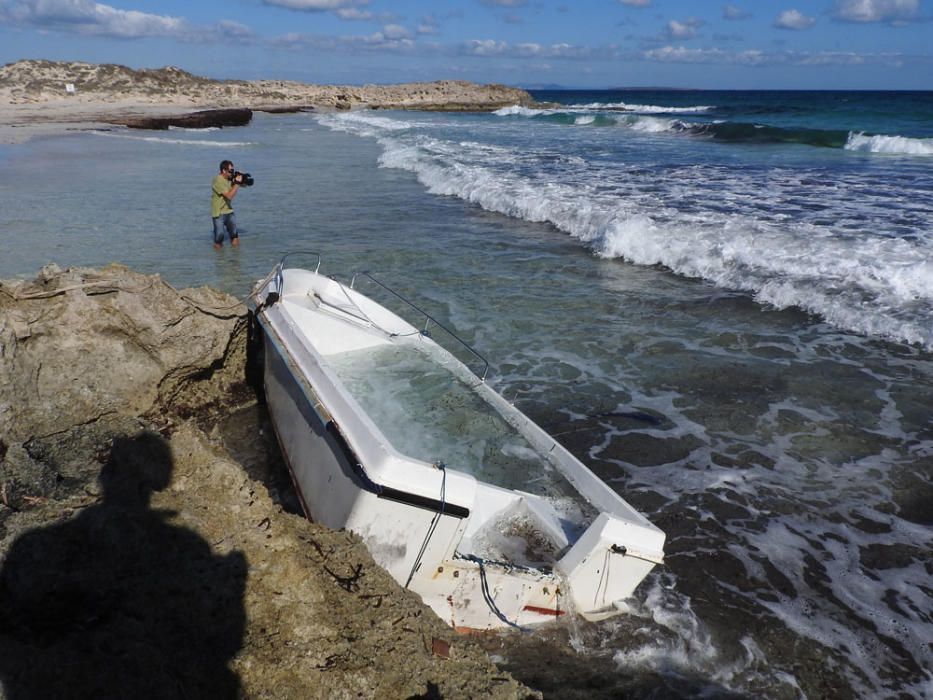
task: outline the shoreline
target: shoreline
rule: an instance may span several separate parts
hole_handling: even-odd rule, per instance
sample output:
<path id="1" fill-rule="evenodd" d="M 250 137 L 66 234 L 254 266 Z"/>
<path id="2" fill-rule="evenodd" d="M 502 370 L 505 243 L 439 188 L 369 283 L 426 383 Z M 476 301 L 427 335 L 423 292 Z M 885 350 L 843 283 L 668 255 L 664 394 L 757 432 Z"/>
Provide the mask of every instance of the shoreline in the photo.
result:
<path id="1" fill-rule="evenodd" d="M 25 106 L 0 104 L 0 145 L 14 145 L 26 143 L 36 138 L 59 136 L 72 132 L 107 131 L 117 128 L 152 129 L 164 129 L 166 126 L 141 126 L 146 122 L 180 122 L 189 120 L 197 115 L 203 115 L 207 121 L 202 125 L 187 128 L 193 128 L 246 126 L 249 122 L 241 124 L 213 123 L 209 114 L 236 111 L 262 112 L 268 114 L 288 114 L 302 112 L 321 114 L 337 111 L 350 111 L 398 109 L 433 111 L 493 111 L 470 105 L 460 108 L 453 108 L 449 105 L 438 106 L 428 105 L 416 108 L 393 105 L 378 105 L 364 104 L 342 109 L 327 105 L 310 104 L 297 106 L 288 104 L 233 107 L 189 106 L 178 104 L 138 104 L 118 105 L 102 102 L 94 104 L 75 105 L 49 103 Z"/>
<path id="2" fill-rule="evenodd" d="M 336 110 L 387 109 L 444 111 L 491 111 L 516 104 L 531 105 L 535 102 L 527 91 L 502 85 L 483 85 L 458 80 L 382 85 L 349 86 L 308 84 L 288 81 L 268 80 L 244 81 L 206 79 L 172 67 L 155 70 L 135 70 L 119 65 L 26 60 L 0 67 L 0 144 L 24 143 L 36 137 L 60 135 L 72 131 L 98 130 L 137 124 L 150 119 L 184 119 L 197 112 L 247 110 L 275 113 L 302 111 L 325 112 Z"/>

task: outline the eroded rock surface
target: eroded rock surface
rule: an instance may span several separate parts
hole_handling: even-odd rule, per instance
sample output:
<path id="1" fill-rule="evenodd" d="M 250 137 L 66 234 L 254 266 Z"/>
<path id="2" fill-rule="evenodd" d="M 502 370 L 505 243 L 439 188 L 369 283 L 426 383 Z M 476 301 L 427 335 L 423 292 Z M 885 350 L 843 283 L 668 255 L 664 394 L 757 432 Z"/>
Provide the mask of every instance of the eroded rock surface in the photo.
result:
<path id="1" fill-rule="evenodd" d="M 0 288 L 0 680 L 6 697 L 228 697 L 291 698 L 526 697 L 535 695 L 498 669 L 472 640 L 457 636 L 414 595 L 401 589 L 373 560 L 358 537 L 318 526 L 297 515 L 284 494 L 288 477 L 265 474 L 257 450 L 268 449 L 271 436 L 259 420 L 229 420 L 236 406 L 261 414 L 247 377 L 247 310 L 230 297 L 206 288 L 177 291 L 158 278 L 113 265 L 99 270 L 46 268 L 35 281 L 4 282 Z"/>
<path id="2" fill-rule="evenodd" d="M 170 127 L 197 129 L 232 127 L 248 125 L 252 118 L 252 111 L 244 108 L 230 108 L 226 109 L 203 110 L 181 115 L 157 116 L 150 116 L 118 119 L 114 122 L 136 129 L 166 130 Z"/>

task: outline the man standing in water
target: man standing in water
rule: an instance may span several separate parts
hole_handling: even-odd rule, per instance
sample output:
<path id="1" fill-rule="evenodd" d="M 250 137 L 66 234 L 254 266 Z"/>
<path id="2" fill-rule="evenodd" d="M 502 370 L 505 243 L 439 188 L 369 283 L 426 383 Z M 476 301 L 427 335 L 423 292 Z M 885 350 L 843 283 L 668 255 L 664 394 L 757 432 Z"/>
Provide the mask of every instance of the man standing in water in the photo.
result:
<path id="1" fill-rule="evenodd" d="M 228 160 L 222 160 L 219 173 L 212 181 L 211 213 L 213 224 L 213 230 L 214 248 L 218 250 L 222 248 L 225 228 L 229 237 L 232 246 L 238 246 L 238 235 L 232 201 L 238 192 L 241 176 L 236 173 L 233 163 Z"/>

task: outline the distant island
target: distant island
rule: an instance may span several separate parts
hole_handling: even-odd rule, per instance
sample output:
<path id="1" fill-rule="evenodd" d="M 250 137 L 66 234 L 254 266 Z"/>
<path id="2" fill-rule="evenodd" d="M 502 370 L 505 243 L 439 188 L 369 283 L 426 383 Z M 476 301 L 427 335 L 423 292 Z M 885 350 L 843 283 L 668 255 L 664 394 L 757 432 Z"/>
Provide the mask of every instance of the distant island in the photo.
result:
<path id="1" fill-rule="evenodd" d="M 617 91 L 625 91 L 636 92 L 640 91 L 675 92 L 700 91 L 702 89 L 694 88 L 688 88 L 664 86 L 630 86 L 626 87 L 618 87 L 608 88 L 608 90 Z"/>
<path id="2" fill-rule="evenodd" d="M 666 91 L 674 92 L 681 91 L 694 91 L 700 89 L 694 88 L 687 88 L 664 86 L 638 86 L 589 88 L 573 87 L 555 84 L 538 84 L 536 85 L 528 85 L 522 86 L 522 89 L 532 91 L 555 91 L 592 92 L 615 91 L 629 91 L 633 92 L 644 91 L 657 91 L 661 92 Z"/>

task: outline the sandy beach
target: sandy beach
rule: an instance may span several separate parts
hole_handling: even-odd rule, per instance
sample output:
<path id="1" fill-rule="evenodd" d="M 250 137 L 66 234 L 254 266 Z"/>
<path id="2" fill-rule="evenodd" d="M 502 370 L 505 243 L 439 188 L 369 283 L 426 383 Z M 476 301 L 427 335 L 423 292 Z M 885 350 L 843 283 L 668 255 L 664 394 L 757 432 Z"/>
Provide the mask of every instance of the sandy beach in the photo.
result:
<path id="1" fill-rule="evenodd" d="M 119 65 L 25 60 L 0 67 L 0 143 L 21 143 L 32 138 L 78 130 L 106 129 L 142 118 L 172 116 L 213 109 L 245 108 L 258 111 L 273 111 L 307 109 L 317 111 L 363 109 L 404 109 L 456 111 L 488 111 L 516 104 L 530 104 L 534 101 L 526 91 L 501 85 L 481 85 L 464 81 L 447 80 L 389 85 L 339 86 L 272 80 L 247 81 L 207 79 L 170 66 L 155 70 L 135 70 Z"/>

